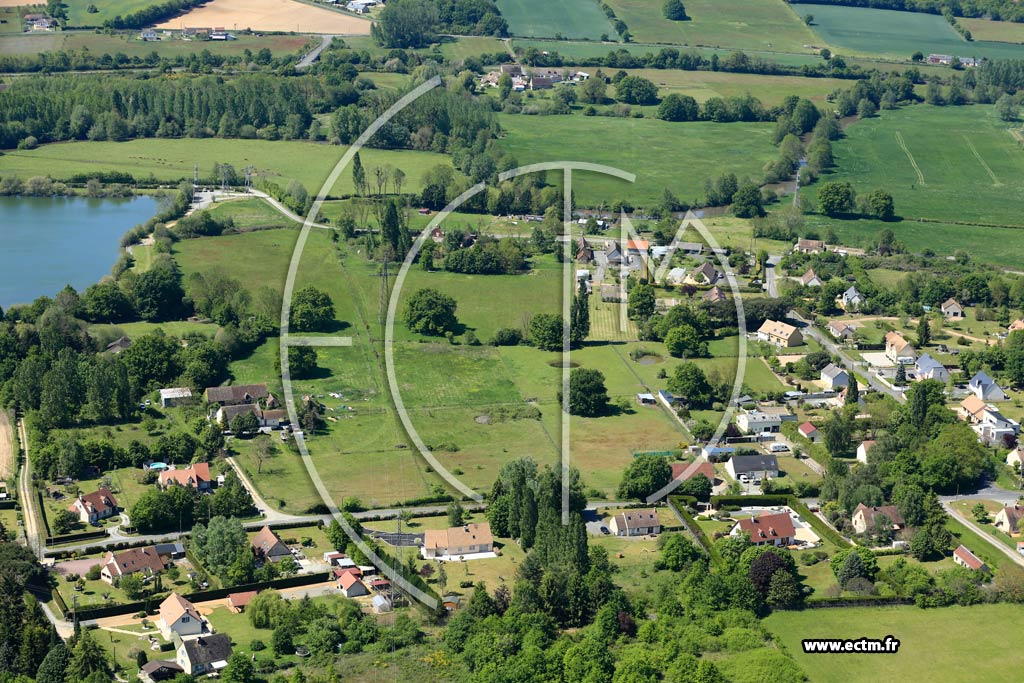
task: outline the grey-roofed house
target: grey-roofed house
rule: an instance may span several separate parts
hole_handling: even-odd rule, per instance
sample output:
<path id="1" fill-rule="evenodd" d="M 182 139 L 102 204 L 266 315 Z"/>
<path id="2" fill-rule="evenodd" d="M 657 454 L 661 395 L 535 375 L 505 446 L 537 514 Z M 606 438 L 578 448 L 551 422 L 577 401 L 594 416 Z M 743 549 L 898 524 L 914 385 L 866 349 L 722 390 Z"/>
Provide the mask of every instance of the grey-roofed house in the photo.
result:
<path id="1" fill-rule="evenodd" d="M 229 635 L 222 634 L 206 635 L 183 641 L 177 650 L 177 663 L 186 674 L 197 675 L 215 672 L 224 668 L 233 651 Z"/>
<path id="2" fill-rule="evenodd" d="M 865 300 L 863 296 L 857 290 L 855 286 L 851 286 L 838 297 L 837 302 L 842 309 L 847 311 L 858 310 L 864 304 Z"/>
<path id="3" fill-rule="evenodd" d="M 778 477 L 778 464 L 776 456 L 772 454 L 755 454 L 753 455 L 733 455 L 726 463 L 726 468 L 728 472 L 734 479 L 738 479 L 741 474 L 754 478 Z"/>
<path id="4" fill-rule="evenodd" d="M 142 679 L 157 683 L 175 678 L 178 674 L 183 673 L 182 667 L 174 661 L 168 660 L 152 660 L 145 663 L 141 668 L 140 672 Z"/>
<path id="5" fill-rule="evenodd" d="M 923 353 L 917 360 L 915 364 L 915 374 L 917 380 L 934 379 L 944 383 L 949 380 L 950 374 L 947 368 L 928 353 Z"/>
<path id="6" fill-rule="evenodd" d="M 830 390 L 836 390 L 849 385 L 850 380 L 850 376 L 846 369 L 833 363 L 831 363 L 821 370 L 820 378 L 825 389 Z"/>
<path id="7" fill-rule="evenodd" d="M 1004 391 L 996 384 L 995 380 L 983 371 L 979 371 L 970 380 L 968 384 L 968 389 L 980 399 L 984 401 L 1004 401 L 1008 398 Z"/>
<path id="8" fill-rule="evenodd" d="M 246 404 L 250 404 L 271 397 L 266 384 L 252 384 L 250 385 L 238 385 L 211 387 L 206 389 L 205 398 L 208 403 L 216 403 L 222 406 Z"/>

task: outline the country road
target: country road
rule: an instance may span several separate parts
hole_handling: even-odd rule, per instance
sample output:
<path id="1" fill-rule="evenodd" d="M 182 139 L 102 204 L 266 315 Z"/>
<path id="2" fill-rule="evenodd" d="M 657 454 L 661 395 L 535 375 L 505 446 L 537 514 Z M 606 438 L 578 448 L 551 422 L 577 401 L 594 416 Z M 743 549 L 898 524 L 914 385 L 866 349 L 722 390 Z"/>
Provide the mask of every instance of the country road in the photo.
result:
<path id="1" fill-rule="evenodd" d="M 29 444 L 23 419 L 18 419 L 17 424 L 19 436 L 24 452 L 24 456 L 18 484 L 19 488 L 19 497 L 22 506 L 26 539 L 29 548 L 38 556 L 42 557 L 43 540 L 40 532 L 38 520 L 37 500 L 32 487 L 31 462 L 29 455 Z"/>
<path id="2" fill-rule="evenodd" d="M 320 45 L 314 48 L 303 57 L 296 65 L 296 69 L 305 69 L 312 65 L 318 58 L 323 51 L 328 47 L 335 36 L 326 34 L 321 36 L 322 41 Z"/>
<path id="3" fill-rule="evenodd" d="M 955 519 L 982 538 L 1017 564 L 1024 567 L 1024 556 L 1014 551 L 1006 546 L 979 527 L 972 521 L 963 516 L 948 502 L 944 500 L 941 503 L 946 512 Z"/>

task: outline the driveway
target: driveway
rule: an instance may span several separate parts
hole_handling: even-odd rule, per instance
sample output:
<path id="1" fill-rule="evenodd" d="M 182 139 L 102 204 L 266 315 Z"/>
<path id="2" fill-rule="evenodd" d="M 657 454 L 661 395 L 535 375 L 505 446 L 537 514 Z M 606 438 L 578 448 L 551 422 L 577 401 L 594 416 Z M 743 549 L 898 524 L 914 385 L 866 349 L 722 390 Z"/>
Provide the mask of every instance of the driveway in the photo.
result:
<path id="1" fill-rule="evenodd" d="M 62 575 L 74 574 L 85 575 L 92 566 L 102 564 L 100 558 L 88 558 L 86 559 L 72 560 L 56 563 L 53 568 L 53 571 Z"/>

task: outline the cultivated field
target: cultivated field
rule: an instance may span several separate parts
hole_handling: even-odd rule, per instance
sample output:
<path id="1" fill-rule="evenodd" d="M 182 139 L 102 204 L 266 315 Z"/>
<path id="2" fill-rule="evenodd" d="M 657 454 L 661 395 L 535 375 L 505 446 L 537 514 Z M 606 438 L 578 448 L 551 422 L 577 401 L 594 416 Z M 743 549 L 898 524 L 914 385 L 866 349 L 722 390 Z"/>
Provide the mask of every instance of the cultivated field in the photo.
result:
<path id="1" fill-rule="evenodd" d="M 861 54 L 884 55 L 908 59 L 913 52 L 950 54 L 964 57 L 1015 58 L 1024 57 L 1024 47 L 992 42 L 976 41 L 968 43 L 954 30 L 942 16 L 931 14 L 828 5 L 799 4 L 792 7 L 799 14 L 812 14 L 814 18 L 814 29 L 825 43 Z"/>
<path id="2" fill-rule="evenodd" d="M 25 178 L 38 175 L 48 175 L 55 179 L 92 171 L 123 171 L 141 179 L 151 175 L 160 181 L 173 182 L 192 178 L 194 164 L 198 163 L 201 173 L 210 173 L 214 163 L 229 163 L 239 170 L 248 165 L 256 166 L 256 174 L 285 186 L 291 178 L 302 182 L 311 193 L 317 192 L 333 166 L 344 154 L 346 147 L 297 141 L 271 141 L 211 138 L 207 139 L 141 139 L 123 142 L 80 142 L 46 145 L 30 151 L 11 151 L 0 157 L 0 175 L 14 174 Z M 435 164 L 449 164 L 448 156 L 427 152 L 362 149 L 360 156 L 369 178 L 373 176 L 373 168 L 386 164 L 402 168 L 408 176 L 402 192 L 419 192 L 423 174 Z M 351 173 L 344 172 L 332 192 L 341 194 L 354 192 Z"/>
<path id="3" fill-rule="evenodd" d="M 1024 662 L 1024 654 L 1017 646 L 1017 633 L 1011 628 L 999 628 L 999 624 L 1015 623 L 1020 607 L 1010 604 L 983 605 L 925 610 L 913 607 L 820 609 L 793 612 L 777 611 L 765 619 L 764 624 L 786 648 L 814 683 L 873 683 L 877 681 L 931 681 L 935 683 L 1012 681 Z M 806 638 L 883 638 L 889 634 L 902 641 L 898 654 L 804 655 L 800 641 Z M 984 634 L 984 637 L 972 637 L 968 634 Z"/>
<path id="4" fill-rule="evenodd" d="M 291 0 L 213 0 L 185 14 L 157 25 L 157 28 L 179 29 L 187 27 L 224 27 L 230 30 L 252 29 L 262 31 L 287 31 L 349 35 L 369 35 L 371 22 L 357 17 Z"/>
<path id="5" fill-rule="evenodd" d="M 728 47 L 785 52 L 811 52 L 810 45 L 822 45 L 815 35 L 782 0 L 692 0 L 683 3 L 690 20 L 680 22 L 667 20 L 662 13 L 662 3 L 648 0 L 609 0 L 608 4 L 615 10 L 617 16 L 627 24 L 635 40 L 642 42 Z"/>
<path id="6" fill-rule="evenodd" d="M 1017 203 L 1007 200 L 1024 192 L 1024 152 L 1008 130 L 1009 124 L 999 121 L 992 106 L 940 107 L 921 105 L 883 113 L 879 117 L 861 121 L 847 129 L 845 138 L 834 145 L 837 171 L 826 179 L 850 181 L 859 192 L 883 188 L 894 194 L 896 214 L 908 219 L 926 218 L 939 221 L 1018 226 L 1024 225 Z M 941 250 L 947 244 L 933 232 L 932 249 Z M 893 225 L 898 238 L 903 239 L 904 230 L 909 230 L 905 222 Z M 972 237 L 968 228 L 959 228 L 972 244 L 977 244 L 977 234 Z"/>
<path id="7" fill-rule="evenodd" d="M 614 38 L 617 34 L 596 2 L 592 0 L 563 0 L 559 2 L 551 2 L 547 0 L 496 0 L 502 16 L 508 21 L 510 34 L 521 36 L 544 37 L 555 37 L 559 34 L 567 38 L 600 39 L 603 34 Z"/>
<path id="8" fill-rule="evenodd" d="M 579 204 L 595 206 L 603 202 L 610 204 L 619 199 L 626 199 L 637 205 L 658 202 L 666 186 L 682 199 L 692 201 L 702 196 L 704 180 L 730 171 L 759 178 L 763 165 L 777 154 L 770 141 L 771 125 L 751 123 L 715 124 L 699 122 L 687 123 L 671 123 L 653 119 L 627 119 L 606 117 L 560 116 L 536 117 L 503 115 L 498 118 L 507 134 L 501 141 L 521 164 L 561 160 L 575 160 L 606 164 L 636 174 L 638 179 L 632 185 L 623 180 L 589 173 L 576 173 L 574 189 Z M 651 154 L 651 150 L 666 150 L 664 154 Z"/>

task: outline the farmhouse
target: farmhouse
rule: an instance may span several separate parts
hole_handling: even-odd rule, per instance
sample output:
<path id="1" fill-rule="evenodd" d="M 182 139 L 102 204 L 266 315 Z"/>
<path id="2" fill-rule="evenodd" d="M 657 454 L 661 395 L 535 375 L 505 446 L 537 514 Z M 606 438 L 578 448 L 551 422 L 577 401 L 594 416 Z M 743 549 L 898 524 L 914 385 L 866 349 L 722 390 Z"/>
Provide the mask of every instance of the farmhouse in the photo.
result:
<path id="1" fill-rule="evenodd" d="M 755 479 L 766 478 L 773 478 L 778 476 L 778 463 L 774 454 L 754 454 L 752 455 L 733 455 L 726 463 L 726 470 L 734 479 L 738 479 L 742 475 Z"/>
<path id="2" fill-rule="evenodd" d="M 821 287 L 823 283 L 811 267 L 800 279 L 801 284 L 805 287 Z"/>
<path id="3" fill-rule="evenodd" d="M 888 360 L 895 364 L 911 364 L 915 362 L 916 358 L 916 353 L 914 348 L 900 333 L 893 331 L 889 331 L 885 337 L 885 355 Z"/>
<path id="4" fill-rule="evenodd" d="M 798 432 L 813 443 L 818 443 L 821 439 L 819 430 L 811 422 L 807 421 L 798 426 Z"/>
<path id="5" fill-rule="evenodd" d="M 192 399 L 192 392 L 190 388 L 184 387 L 179 387 L 175 388 L 168 388 L 160 389 L 160 397 L 161 407 L 166 408 L 174 407 L 190 403 Z"/>
<path id="6" fill-rule="evenodd" d="M 157 32 L 151 29 L 146 29 L 140 32 L 140 39 L 143 41 L 154 41 L 159 40 Z"/>
<path id="7" fill-rule="evenodd" d="M 812 239 L 799 239 L 793 249 L 794 253 L 812 254 L 823 253 L 826 251 L 824 240 Z"/>
<path id="8" fill-rule="evenodd" d="M 1009 399 L 1005 393 L 985 371 L 979 371 L 970 380 L 968 384 L 968 389 L 980 399 L 984 401 L 1004 401 Z"/>
<path id="9" fill-rule="evenodd" d="M 247 414 L 254 414 L 260 428 L 276 428 L 289 421 L 288 412 L 284 409 L 265 409 L 256 404 L 241 404 L 239 405 L 223 406 L 218 409 L 214 416 L 215 421 L 225 430 L 229 430 L 233 421 L 238 415 Z"/>
<path id="10" fill-rule="evenodd" d="M 233 650 L 229 635 L 219 634 L 202 636 L 182 641 L 177 651 L 177 662 L 186 674 L 195 675 L 211 673 L 225 668 Z"/>
<path id="11" fill-rule="evenodd" d="M 199 612 L 191 602 L 176 593 L 172 593 L 160 604 L 158 626 L 165 639 L 171 640 L 173 635 L 183 637 L 201 634 L 204 629 L 204 622 Z"/>
<path id="12" fill-rule="evenodd" d="M 989 569 L 986 564 L 982 561 L 972 552 L 963 545 L 959 545 L 953 552 L 953 561 L 957 564 L 966 568 L 972 571 L 988 571 Z"/>
<path id="13" fill-rule="evenodd" d="M 996 515 L 993 522 L 995 527 L 1001 531 L 1009 535 L 1016 535 L 1020 530 L 1019 523 L 1024 516 L 1024 506 L 1016 505 L 1003 507 Z"/>
<path id="14" fill-rule="evenodd" d="M 920 381 L 922 380 L 931 379 L 945 383 L 950 379 L 950 374 L 947 368 L 927 353 L 923 353 L 917 360 L 915 364 L 915 378 Z"/>
<path id="15" fill-rule="evenodd" d="M 736 425 L 744 434 L 765 433 L 776 433 L 780 431 L 782 419 L 777 415 L 768 414 L 756 411 L 739 413 L 736 417 Z"/>
<path id="16" fill-rule="evenodd" d="M 705 261 L 698 267 L 694 269 L 686 276 L 685 281 L 688 284 L 701 285 L 713 285 L 721 279 L 722 275 L 710 262 Z"/>
<path id="17" fill-rule="evenodd" d="M 250 385 L 241 385 L 210 387 L 205 390 L 205 399 L 207 403 L 225 406 L 247 404 L 252 404 L 264 399 L 272 398 L 265 384 L 254 384 Z"/>
<path id="18" fill-rule="evenodd" d="M 964 309 L 954 298 L 950 298 L 941 304 L 940 309 L 941 312 L 944 317 L 949 320 L 959 320 L 964 318 Z"/>
<path id="19" fill-rule="evenodd" d="M 730 532 L 730 536 L 738 536 L 742 534 L 749 534 L 751 545 L 764 545 L 787 546 L 794 542 L 796 530 L 788 512 L 763 514 L 758 517 L 740 519 Z"/>
<path id="20" fill-rule="evenodd" d="M 264 526 L 252 539 L 251 544 L 255 555 L 262 561 L 278 562 L 286 557 L 291 557 L 291 552 L 289 549 L 269 526 Z"/>
<path id="21" fill-rule="evenodd" d="M 803 344 L 803 340 L 802 333 L 794 326 L 778 321 L 766 320 L 757 331 L 757 336 L 758 340 L 770 343 L 780 348 L 796 346 Z"/>
<path id="22" fill-rule="evenodd" d="M 641 536 L 651 534 L 655 535 L 661 533 L 661 526 L 656 510 L 652 508 L 642 509 L 626 510 L 612 517 L 608 525 L 611 533 L 617 536 Z"/>
<path id="23" fill-rule="evenodd" d="M 865 464 L 868 462 L 868 454 L 873 445 L 877 442 L 873 440 L 866 440 L 861 442 L 856 451 L 856 458 L 858 462 Z"/>
<path id="24" fill-rule="evenodd" d="M 820 377 L 823 387 L 827 390 L 837 390 L 850 384 L 850 376 L 846 369 L 831 363 L 822 369 Z"/>
<path id="25" fill-rule="evenodd" d="M 159 485 L 165 488 L 172 485 L 179 485 L 191 488 L 195 488 L 200 491 L 209 490 L 212 485 L 209 467 L 209 463 L 195 463 L 185 468 L 167 469 L 159 474 Z"/>
<path id="26" fill-rule="evenodd" d="M 853 338 L 855 335 L 857 327 L 852 324 L 840 321 L 831 321 L 828 326 L 829 333 L 837 340 L 844 341 Z"/>
<path id="27" fill-rule="evenodd" d="M 104 488 L 88 494 L 80 494 L 68 508 L 68 510 L 78 515 L 79 521 L 86 524 L 93 524 L 101 520 L 114 516 L 119 511 L 118 504 L 112 493 Z"/>
<path id="28" fill-rule="evenodd" d="M 877 524 L 883 524 L 895 531 L 902 529 L 905 525 L 904 519 L 895 505 L 869 507 L 860 502 L 852 515 L 851 523 L 855 531 L 860 534 L 875 529 Z"/>
<path id="29" fill-rule="evenodd" d="M 493 538 L 489 524 L 485 522 L 449 528 L 445 530 L 427 530 L 424 535 L 424 544 L 421 552 L 424 559 L 437 558 L 441 559 L 493 552 L 494 546 Z"/>
<path id="30" fill-rule="evenodd" d="M 839 295 L 836 300 L 837 305 L 842 309 L 846 311 L 854 311 L 859 310 L 866 300 L 861 293 L 857 290 L 855 286 L 852 286 Z"/>
<path id="31" fill-rule="evenodd" d="M 116 554 L 108 551 L 103 561 L 103 566 L 101 570 L 101 579 L 112 585 L 118 582 L 121 578 L 130 574 L 141 573 L 145 576 L 152 576 L 164 570 L 166 566 L 165 558 L 159 554 L 154 547 L 146 547 L 142 548 L 133 548 Z"/>

